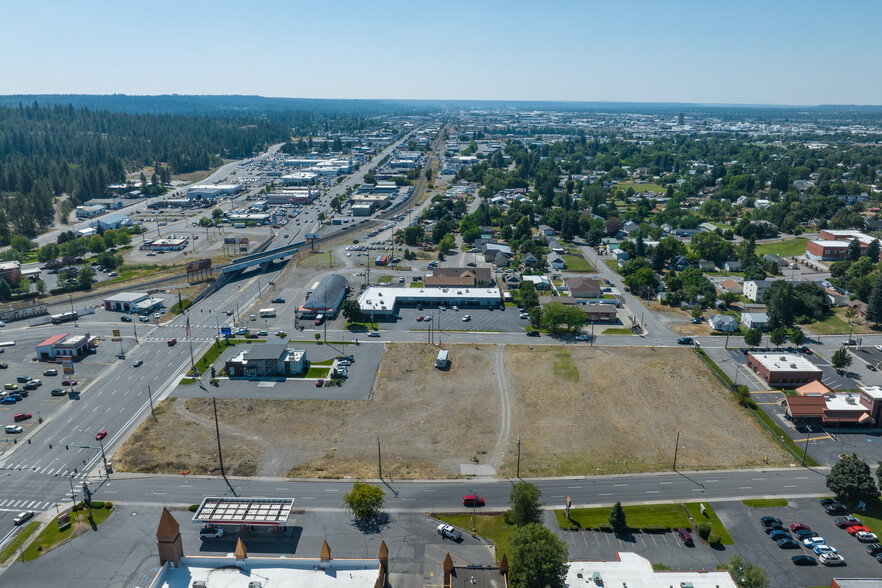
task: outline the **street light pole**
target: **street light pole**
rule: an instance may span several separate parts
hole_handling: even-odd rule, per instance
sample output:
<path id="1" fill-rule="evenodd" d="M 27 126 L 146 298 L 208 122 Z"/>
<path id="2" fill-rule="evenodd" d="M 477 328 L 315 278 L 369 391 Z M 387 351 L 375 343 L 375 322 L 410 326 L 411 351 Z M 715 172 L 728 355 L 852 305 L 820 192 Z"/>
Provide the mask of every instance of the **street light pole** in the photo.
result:
<path id="1" fill-rule="evenodd" d="M 520 462 L 521 448 L 521 444 L 520 435 L 518 435 L 517 446 L 517 472 L 516 476 L 519 480 L 520 478 Z"/>
<path id="2" fill-rule="evenodd" d="M 811 427 L 807 423 L 807 433 L 804 448 L 804 454 L 803 454 L 801 466 L 804 467 L 805 465 L 807 454 L 807 447 L 809 440 L 811 431 Z"/>
<path id="3" fill-rule="evenodd" d="M 677 438 L 675 448 L 674 462 L 673 467 L 673 471 L 676 471 L 676 465 L 679 447 L 680 429 L 677 429 Z"/>
<path id="4" fill-rule="evenodd" d="M 383 479 L 382 472 L 381 449 L 380 441 L 380 437 L 378 435 L 377 439 L 378 451 L 378 469 L 379 479 L 381 480 Z"/>

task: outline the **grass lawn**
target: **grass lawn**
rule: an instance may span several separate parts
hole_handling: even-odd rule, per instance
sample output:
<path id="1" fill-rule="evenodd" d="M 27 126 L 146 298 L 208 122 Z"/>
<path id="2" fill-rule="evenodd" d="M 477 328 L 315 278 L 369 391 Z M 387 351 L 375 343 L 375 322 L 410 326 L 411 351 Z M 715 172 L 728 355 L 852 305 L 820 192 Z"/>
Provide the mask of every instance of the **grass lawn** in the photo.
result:
<path id="1" fill-rule="evenodd" d="M 696 525 L 697 531 L 697 525 L 703 522 L 707 522 L 711 524 L 711 533 L 720 536 L 722 544 L 727 545 L 733 545 L 735 542 L 709 504 L 705 503 L 705 514 L 701 513 L 700 503 L 686 503 L 685 506 Z"/>
<path id="2" fill-rule="evenodd" d="M 219 340 L 218 343 L 210 347 L 196 363 L 196 367 L 199 373 L 205 373 L 210 370 L 211 367 L 225 349 L 234 345 L 234 343 L 229 343 L 225 340 Z"/>
<path id="3" fill-rule="evenodd" d="M 635 334 L 629 329 L 625 328 L 610 328 L 604 330 L 601 334 L 608 335 L 631 335 Z"/>
<path id="4" fill-rule="evenodd" d="M 565 262 L 567 271 L 592 272 L 592 273 L 596 271 L 594 267 L 583 257 L 577 254 L 565 254 L 561 256 Z"/>
<path id="5" fill-rule="evenodd" d="M 0 553 L 0 563 L 6 562 L 18 549 L 39 527 L 41 523 L 34 521 L 27 524 L 15 537 Z"/>
<path id="6" fill-rule="evenodd" d="M 180 313 L 184 310 L 190 307 L 192 303 L 189 299 L 183 299 L 179 302 L 176 302 L 170 309 L 171 312 L 176 313 Z"/>
<path id="7" fill-rule="evenodd" d="M 863 525 L 871 529 L 872 532 L 878 534 L 882 533 L 882 500 L 868 501 L 866 510 L 851 509 L 849 513 L 861 519 Z"/>
<path id="8" fill-rule="evenodd" d="M 391 283 L 394 276 L 390 275 L 381 275 L 377 280 L 378 283 Z"/>
<path id="9" fill-rule="evenodd" d="M 564 350 L 555 354 L 555 358 L 553 366 L 553 373 L 559 378 L 573 382 L 579 382 L 579 373 L 572 357 L 568 351 Z"/>
<path id="10" fill-rule="evenodd" d="M 330 366 L 334 363 L 335 359 L 331 358 L 332 359 L 322 360 L 324 361 L 311 362 L 311 365 L 316 366 Z"/>
<path id="11" fill-rule="evenodd" d="M 197 380 L 193 378 L 182 378 L 179 383 L 181 385 L 191 385 L 197 382 Z"/>
<path id="12" fill-rule="evenodd" d="M 609 259 L 604 262 L 608 265 L 608 267 L 611 269 L 616 273 L 618 274 L 619 273 L 619 269 L 618 264 L 616 259 Z"/>
<path id="13" fill-rule="evenodd" d="M 808 330 L 820 335 L 831 334 L 841 334 L 845 335 L 851 332 L 852 327 L 849 325 L 848 320 L 845 316 L 846 307 L 833 309 L 832 314 L 827 315 L 824 319 L 804 326 Z M 876 333 L 868 325 L 862 324 L 854 324 L 854 334 L 863 333 Z"/>
<path id="14" fill-rule="evenodd" d="M 411 282 L 410 285 L 411 288 L 422 288 L 424 287 L 424 283 L 422 282 Z"/>
<path id="15" fill-rule="evenodd" d="M 623 506 L 628 526 L 632 529 L 638 529 L 649 526 L 659 526 L 667 528 L 690 528 L 691 524 L 681 504 L 659 504 L 655 505 L 641 505 Z M 598 527 L 609 524 L 608 520 L 611 508 L 607 507 L 596 507 L 598 508 L 570 509 L 570 519 L 566 519 L 565 510 L 554 510 L 555 515 L 558 525 L 562 528 L 574 525 L 584 529 Z"/>
<path id="16" fill-rule="evenodd" d="M 776 254 L 783 258 L 805 255 L 807 239 L 803 238 L 793 238 L 769 243 L 757 244 L 755 252 L 758 258 L 770 253 Z"/>
<path id="17" fill-rule="evenodd" d="M 305 377 L 308 378 L 326 378 L 330 372 L 330 368 L 314 367 L 310 367 Z"/>
<path id="18" fill-rule="evenodd" d="M 624 183 L 620 183 L 616 185 L 616 189 L 620 189 L 627 191 L 628 187 L 632 187 L 637 193 L 646 192 L 651 192 L 662 193 L 666 192 L 666 189 L 659 185 L 654 183 L 642 183 L 626 182 Z"/>
<path id="19" fill-rule="evenodd" d="M 788 501 L 785 499 L 753 499 L 751 500 L 742 500 L 743 504 L 751 508 L 759 508 L 782 507 L 788 506 Z"/>
<path id="20" fill-rule="evenodd" d="M 510 526 L 506 524 L 503 515 L 477 515 L 475 528 L 478 535 L 485 537 L 493 541 L 496 546 L 496 552 L 497 562 L 509 549 L 509 543 L 508 539 L 509 533 L 516 530 L 516 526 Z M 436 518 L 446 523 L 467 531 L 471 531 L 471 515 L 462 514 L 460 515 L 436 515 Z"/>
<path id="21" fill-rule="evenodd" d="M 104 522 L 114 510 L 101 508 L 92 510 L 92 520 L 90 524 L 88 510 L 77 513 L 70 513 L 71 525 L 62 531 L 58 528 L 57 518 L 47 525 L 37 538 L 25 549 L 21 557 L 23 561 L 33 560 L 50 551 L 62 543 L 91 530 L 91 523 L 97 526 Z"/>

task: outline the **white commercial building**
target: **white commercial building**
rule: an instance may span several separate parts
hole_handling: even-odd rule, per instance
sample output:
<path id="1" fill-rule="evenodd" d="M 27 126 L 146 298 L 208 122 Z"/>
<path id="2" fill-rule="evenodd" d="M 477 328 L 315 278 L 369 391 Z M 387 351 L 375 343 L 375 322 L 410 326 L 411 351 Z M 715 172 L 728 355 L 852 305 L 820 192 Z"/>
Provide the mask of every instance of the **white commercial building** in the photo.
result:
<path id="1" fill-rule="evenodd" d="M 633 552 L 617 552 L 618 561 L 570 561 L 565 584 L 572 587 L 581 586 L 600 586 L 638 588 L 668 588 L 672 587 L 711 588 L 738 588 L 728 571 L 677 571 L 671 570 L 655 571 L 651 561 Z"/>
<path id="2" fill-rule="evenodd" d="M 503 305 L 500 290 L 496 288 L 405 288 L 370 287 L 363 291 L 358 298 L 358 303 L 362 311 L 375 319 L 395 317 L 400 307 L 433 306 L 458 306 L 464 308 L 497 308 Z"/>
<path id="3" fill-rule="evenodd" d="M 189 188 L 186 196 L 191 199 L 215 199 L 225 195 L 237 194 L 240 190 L 240 186 L 236 184 L 218 184 L 216 185 L 196 185 Z"/>

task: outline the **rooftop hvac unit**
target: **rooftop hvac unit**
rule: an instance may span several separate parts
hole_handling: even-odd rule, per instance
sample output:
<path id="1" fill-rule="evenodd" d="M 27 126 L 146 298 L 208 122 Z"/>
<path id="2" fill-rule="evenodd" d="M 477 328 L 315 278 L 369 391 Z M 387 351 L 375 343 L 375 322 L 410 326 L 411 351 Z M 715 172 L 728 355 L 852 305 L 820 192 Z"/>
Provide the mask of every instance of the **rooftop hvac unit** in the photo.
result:
<path id="1" fill-rule="evenodd" d="M 846 399 L 846 402 L 850 404 L 856 404 L 856 399 L 850 396 L 849 395 Z"/>
<path id="2" fill-rule="evenodd" d="M 786 356 L 781 356 L 780 359 L 782 361 L 786 361 Z"/>
<path id="3" fill-rule="evenodd" d="M 797 367 L 795 363 L 791 363 L 790 366 L 791 369 L 796 369 L 796 367 Z"/>
<path id="4" fill-rule="evenodd" d="M 257 580 L 249 581 L 248 588 L 261 588 L 262 586 L 262 582 Z"/>
<path id="5" fill-rule="evenodd" d="M 206 582 L 204 581 L 194 581 L 192 584 L 192 588 L 206 588 Z"/>

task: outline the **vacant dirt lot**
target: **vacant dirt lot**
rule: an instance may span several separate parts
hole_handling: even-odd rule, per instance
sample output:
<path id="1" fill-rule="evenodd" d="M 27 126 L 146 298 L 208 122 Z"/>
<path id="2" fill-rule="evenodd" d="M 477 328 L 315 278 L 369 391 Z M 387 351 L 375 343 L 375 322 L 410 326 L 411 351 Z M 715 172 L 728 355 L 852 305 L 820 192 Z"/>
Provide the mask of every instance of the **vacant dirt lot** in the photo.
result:
<path id="1" fill-rule="evenodd" d="M 678 468 L 687 469 L 740 467 L 761 464 L 766 456 L 773 465 L 784 465 L 789 462 L 756 422 L 738 405 L 692 352 L 684 349 L 553 347 L 508 346 L 505 363 L 513 410 L 512 431 L 522 434 L 521 475 L 565 475 L 662 470 L 671 469 L 677 429 L 681 430 Z M 510 450 L 501 474 L 514 472 L 516 454 Z"/>
<path id="2" fill-rule="evenodd" d="M 226 472 L 236 475 L 281 475 L 327 477 L 377 477 L 377 436 L 381 438 L 384 473 L 394 478 L 448 477 L 458 475 L 460 463 L 468 463 L 479 449 L 491 450 L 499 424 L 499 400 L 492 360 L 492 346 L 450 346 L 451 368 L 446 372 L 433 368 L 437 348 L 422 344 L 388 344 L 372 395 L 369 401 L 305 401 L 217 400 Z M 157 409 L 158 423 L 149 418 L 116 455 L 113 462 L 120 470 L 177 473 L 182 470 L 198 473 L 217 472 L 217 453 L 211 400 L 199 399 L 169 399 Z"/>

